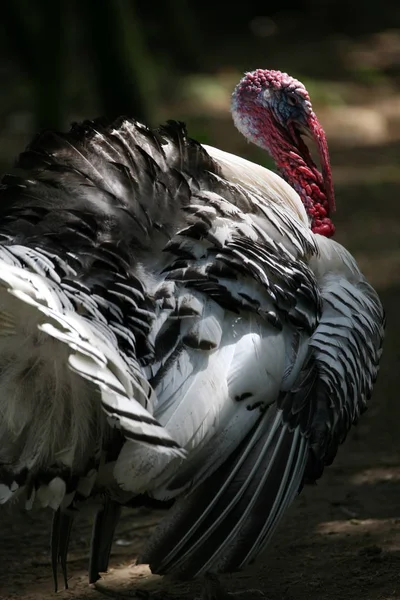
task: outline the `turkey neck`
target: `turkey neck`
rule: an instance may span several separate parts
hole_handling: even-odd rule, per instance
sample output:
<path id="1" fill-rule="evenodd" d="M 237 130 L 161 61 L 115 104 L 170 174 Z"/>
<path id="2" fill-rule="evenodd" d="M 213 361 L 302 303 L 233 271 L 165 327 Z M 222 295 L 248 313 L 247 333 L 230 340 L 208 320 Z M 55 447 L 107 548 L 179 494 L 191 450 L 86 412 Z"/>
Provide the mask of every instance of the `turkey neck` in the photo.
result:
<path id="1" fill-rule="evenodd" d="M 287 136 L 281 135 L 275 124 L 269 130 L 275 132 L 262 144 L 274 160 L 280 174 L 285 180 L 300 196 L 310 220 L 311 229 L 315 233 L 330 237 L 334 234 L 335 228 L 329 216 L 329 207 L 322 176 L 313 162 L 309 151 L 306 145 L 300 137 L 298 141 L 299 147 L 295 146 L 287 140 Z"/>

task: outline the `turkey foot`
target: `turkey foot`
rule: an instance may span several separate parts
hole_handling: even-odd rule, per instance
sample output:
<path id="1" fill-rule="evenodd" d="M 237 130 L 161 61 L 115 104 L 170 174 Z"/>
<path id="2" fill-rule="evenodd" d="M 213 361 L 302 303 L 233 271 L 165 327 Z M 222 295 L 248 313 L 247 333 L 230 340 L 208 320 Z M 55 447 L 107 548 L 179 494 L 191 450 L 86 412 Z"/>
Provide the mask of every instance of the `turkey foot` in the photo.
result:
<path id="1" fill-rule="evenodd" d="M 205 574 L 202 595 L 198 600 L 253 600 L 259 598 L 265 598 L 265 595 L 259 589 L 253 589 L 243 590 L 236 592 L 227 592 L 222 585 L 217 576 L 211 573 Z"/>

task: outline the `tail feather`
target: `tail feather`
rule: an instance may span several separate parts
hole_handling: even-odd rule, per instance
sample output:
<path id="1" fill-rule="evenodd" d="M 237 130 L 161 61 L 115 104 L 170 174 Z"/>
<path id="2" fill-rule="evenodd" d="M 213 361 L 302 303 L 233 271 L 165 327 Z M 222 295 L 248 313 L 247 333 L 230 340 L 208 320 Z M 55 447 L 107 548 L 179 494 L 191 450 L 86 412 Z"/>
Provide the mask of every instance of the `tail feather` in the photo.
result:
<path id="1" fill-rule="evenodd" d="M 70 537 L 74 515 L 71 513 L 64 512 L 59 509 L 54 513 L 52 525 L 51 542 L 51 559 L 55 592 L 58 592 L 58 564 L 61 565 L 65 589 L 68 589 L 67 557 Z"/>
<path id="2" fill-rule="evenodd" d="M 217 471 L 191 493 L 176 503 L 164 521 L 159 525 L 140 559 L 140 563 L 148 563 L 154 574 L 173 574 L 183 578 L 189 578 L 209 572 L 230 572 L 244 567 L 264 548 L 277 526 L 284 511 L 296 495 L 301 485 L 308 452 L 308 443 L 298 428 L 291 430 L 283 421 L 282 412 L 275 408 L 270 408 L 239 448 Z"/>
<path id="3" fill-rule="evenodd" d="M 11 475 L 27 471 L 33 474 L 44 466 L 63 464 L 68 470 L 77 466 L 82 474 L 82 466 L 94 452 L 103 433 L 104 421 L 100 413 L 104 413 L 110 426 L 118 428 L 130 443 L 134 441 L 157 449 L 172 456 L 185 456 L 180 446 L 152 415 L 154 393 L 132 351 L 128 356 L 121 346 L 120 339 L 95 307 L 89 311 L 88 305 L 66 294 L 54 269 L 52 278 L 48 269 L 46 255 L 26 249 L 23 262 L 14 255 L 15 251 L 0 246 L 0 362 L 2 370 L 0 406 L 0 437 L 2 444 L 0 451 L 0 467 L 5 464 Z M 1 480 L 0 502 L 5 502 L 14 491 L 12 478 L 10 483 Z M 37 272 L 24 268 L 23 263 L 32 260 Z M 59 495 L 51 500 L 55 508 L 61 505 L 63 498 Z"/>
<path id="4" fill-rule="evenodd" d="M 121 512 L 121 506 L 117 503 L 107 499 L 104 505 L 96 515 L 93 527 L 93 532 L 90 552 L 89 583 L 95 583 L 100 577 L 100 573 L 107 571 L 115 529 L 118 523 Z"/>
<path id="5" fill-rule="evenodd" d="M 126 437 L 150 445 L 156 445 L 160 450 L 180 455 L 180 447 L 169 434 L 143 406 L 153 391 L 137 366 L 134 373 L 118 351 L 116 337 L 109 330 L 107 338 L 97 323 L 91 322 L 72 312 L 61 316 L 52 312 L 48 314 L 52 322 L 39 325 L 41 330 L 56 339 L 67 344 L 73 350 L 68 359 L 69 365 L 72 370 L 101 388 L 101 403 L 110 425 L 120 428 Z"/>
<path id="6" fill-rule="evenodd" d="M 179 451 L 180 447 L 143 406 L 148 403 L 148 398 L 152 392 L 146 378 L 141 374 L 139 366 L 134 364 L 132 358 L 128 364 L 119 350 L 116 335 L 101 322 L 90 320 L 76 313 L 67 297 L 55 283 L 38 275 L 17 267 L 9 267 L 0 276 L 0 282 L 8 287 L 7 291 L 22 301 L 35 307 L 44 317 L 38 317 L 37 328 L 60 342 L 66 343 L 73 351 L 69 357 L 69 365 L 72 370 L 101 387 L 103 408 L 108 416 L 110 424 L 121 428 L 128 437 L 146 443 Z"/>

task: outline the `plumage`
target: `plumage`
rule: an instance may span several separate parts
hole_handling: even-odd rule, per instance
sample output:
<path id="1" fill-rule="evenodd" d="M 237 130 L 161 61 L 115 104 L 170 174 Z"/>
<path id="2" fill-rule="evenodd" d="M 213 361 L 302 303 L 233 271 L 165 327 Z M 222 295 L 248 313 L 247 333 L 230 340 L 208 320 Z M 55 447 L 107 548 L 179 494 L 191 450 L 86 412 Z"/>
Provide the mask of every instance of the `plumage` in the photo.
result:
<path id="1" fill-rule="evenodd" d="M 69 133 L 44 132 L 18 157 L 16 174 L 4 176 L 0 190 L 0 504 L 22 495 L 27 508 L 38 506 L 53 508 L 52 563 L 56 582 L 59 562 L 67 583 L 66 558 L 73 515 L 85 501 L 101 505 L 94 523 L 89 579 L 94 582 L 106 568 L 121 505 L 148 502 L 170 509 L 140 557 L 156 572 L 188 577 L 240 569 L 256 558 L 271 537 L 282 516 L 305 482 L 316 481 L 366 406 L 377 375 L 383 337 L 384 315 L 380 300 L 344 247 L 324 236 L 334 233 L 329 214 L 334 196 L 307 155 L 298 168 L 314 179 L 304 198 L 289 184 L 303 148 L 300 141 L 289 165 L 278 163 L 288 182 L 260 166 L 190 139 L 182 123 L 170 122 L 154 131 L 131 119 L 122 118 L 112 123 L 101 120 L 74 125 Z M 254 135 L 255 126 L 245 104 L 260 101 L 259 83 L 272 86 L 277 76 L 251 76 L 233 103 L 235 124 Z M 316 123 L 306 101 L 307 117 Z"/>

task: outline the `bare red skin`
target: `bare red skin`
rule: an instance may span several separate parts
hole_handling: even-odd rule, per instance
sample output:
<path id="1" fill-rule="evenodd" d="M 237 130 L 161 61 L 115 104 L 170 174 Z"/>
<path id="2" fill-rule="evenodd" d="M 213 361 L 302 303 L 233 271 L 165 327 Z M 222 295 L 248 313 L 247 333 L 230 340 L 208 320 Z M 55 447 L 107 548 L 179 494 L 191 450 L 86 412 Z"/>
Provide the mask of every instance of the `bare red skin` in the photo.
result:
<path id="1" fill-rule="evenodd" d="M 234 92 L 232 107 L 234 120 L 240 131 L 251 141 L 269 152 L 282 176 L 299 194 L 311 221 L 312 232 L 330 237 L 334 234 L 335 229 L 330 217 L 335 209 L 334 195 L 328 149 L 325 134 L 312 108 L 308 93 L 302 84 L 284 73 L 259 69 L 252 73 L 248 73 L 239 84 Z M 304 119 L 304 126 L 317 144 L 322 167 L 322 175 L 313 161 L 306 145 L 296 131 L 290 120 L 280 125 L 279 120 L 267 103 L 260 104 L 260 94 L 281 91 L 288 96 L 296 95 L 297 100 L 301 101 L 301 108 Z"/>

